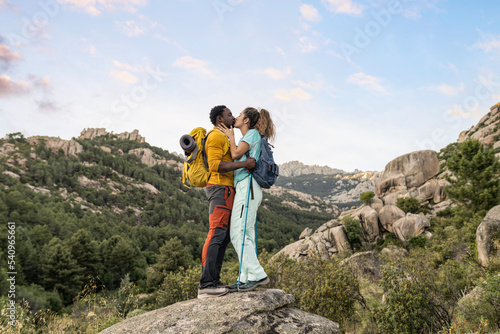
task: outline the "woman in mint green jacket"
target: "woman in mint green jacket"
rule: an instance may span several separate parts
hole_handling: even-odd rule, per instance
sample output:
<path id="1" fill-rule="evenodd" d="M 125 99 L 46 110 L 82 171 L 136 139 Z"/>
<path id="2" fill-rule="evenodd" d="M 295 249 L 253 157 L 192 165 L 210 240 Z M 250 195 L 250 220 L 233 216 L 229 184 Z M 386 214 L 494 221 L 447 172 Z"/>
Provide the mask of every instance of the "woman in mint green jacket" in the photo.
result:
<path id="1" fill-rule="evenodd" d="M 269 283 L 267 275 L 258 260 L 256 252 L 255 227 L 258 209 L 262 200 L 262 191 L 260 185 L 252 178 L 253 195 L 249 199 L 246 229 L 244 234 L 245 207 L 249 186 L 249 171 L 242 168 L 234 171 L 234 187 L 236 191 L 230 223 L 230 231 L 231 241 L 238 255 L 241 265 L 240 284 L 236 283 L 228 287 L 230 292 L 241 291 L 251 291 L 259 286 L 263 286 Z M 218 128 L 229 137 L 231 154 L 234 161 L 243 161 L 247 159 L 246 153 L 248 152 L 250 157 L 258 160 L 261 153 L 261 136 L 266 136 L 271 140 L 275 135 L 275 127 L 268 111 L 264 109 L 258 110 L 250 107 L 243 110 L 236 119 L 234 127 L 239 128 L 243 136 L 236 146 L 233 127 L 229 129 L 223 125 Z M 241 249 L 243 241 L 243 233 L 245 237 L 243 255 L 241 260 Z"/>

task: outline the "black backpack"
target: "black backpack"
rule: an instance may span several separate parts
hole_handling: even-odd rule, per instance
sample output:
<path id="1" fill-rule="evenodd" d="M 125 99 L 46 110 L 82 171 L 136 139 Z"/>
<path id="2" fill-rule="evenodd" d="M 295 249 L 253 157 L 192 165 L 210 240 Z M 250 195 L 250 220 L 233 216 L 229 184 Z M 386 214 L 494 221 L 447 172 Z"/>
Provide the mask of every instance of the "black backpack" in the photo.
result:
<path id="1" fill-rule="evenodd" d="M 273 153 L 270 147 L 275 148 L 270 143 L 269 145 L 267 136 L 263 136 L 261 139 L 261 153 L 260 158 L 256 161 L 256 165 L 252 172 L 253 177 L 262 188 L 269 189 L 273 185 L 274 185 L 279 175 L 279 166 L 274 162 Z"/>

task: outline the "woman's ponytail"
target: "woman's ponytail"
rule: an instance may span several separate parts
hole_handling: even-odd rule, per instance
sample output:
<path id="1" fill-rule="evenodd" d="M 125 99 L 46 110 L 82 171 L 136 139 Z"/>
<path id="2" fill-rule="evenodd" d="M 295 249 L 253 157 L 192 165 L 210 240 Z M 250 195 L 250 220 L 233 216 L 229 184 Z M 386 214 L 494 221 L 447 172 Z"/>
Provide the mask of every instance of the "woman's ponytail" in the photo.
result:
<path id="1" fill-rule="evenodd" d="M 261 109 L 260 111 L 260 115 L 259 119 L 254 128 L 259 131 L 260 134 L 263 135 L 267 136 L 269 140 L 270 140 L 274 139 L 275 135 L 275 126 L 272 120 L 269 112 L 265 109 Z"/>
<path id="2" fill-rule="evenodd" d="M 260 134 L 267 136 L 269 140 L 274 139 L 275 135 L 275 127 L 269 112 L 265 109 L 261 109 L 260 112 L 256 109 L 251 107 L 249 107 L 244 110 L 245 114 L 245 117 L 249 119 L 250 121 L 249 127 L 252 129 L 256 129 Z"/>

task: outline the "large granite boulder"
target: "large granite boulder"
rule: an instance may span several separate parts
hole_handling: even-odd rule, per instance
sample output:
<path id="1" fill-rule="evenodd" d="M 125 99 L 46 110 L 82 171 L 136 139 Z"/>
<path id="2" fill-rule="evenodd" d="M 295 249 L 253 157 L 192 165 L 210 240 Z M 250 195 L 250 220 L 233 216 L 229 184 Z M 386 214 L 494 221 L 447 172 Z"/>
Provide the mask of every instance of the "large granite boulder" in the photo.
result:
<path id="1" fill-rule="evenodd" d="M 499 238 L 500 236 L 500 205 L 499 205 L 492 208 L 478 227 L 476 233 L 476 241 L 478 253 L 478 258 L 482 265 L 487 265 L 490 257 L 494 251 L 493 242 L 492 242 L 494 237 Z"/>
<path id="2" fill-rule="evenodd" d="M 401 241 L 406 242 L 410 237 L 419 235 L 425 232 L 426 227 L 430 227 L 430 222 L 426 218 L 419 215 L 408 213 L 405 217 L 401 218 L 395 222 L 394 221 L 393 227 L 394 233 Z"/>
<path id="3" fill-rule="evenodd" d="M 376 185 L 375 193 L 379 197 L 383 198 L 386 194 L 398 191 L 406 190 L 413 187 L 419 187 L 439 173 L 439 163 L 437 153 L 431 150 L 424 150 L 408 153 L 393 160 L 387 164 L 383 174 Z"/>
<path id="4" fill-rule="evenodd" d="M 374 241 L 379 235 L 379 228 L 378 224 L 379 218 L 379 213 L 374 209 L 369 206 L 364 206 L 351 217 L 359 220 L 363 229 L 363 234 L 366 240 L 370 242 Z"/>
<path id="5" fill-rule="evenodd" d="M 379 214 L 379 218 L 380 222 L 384 229 L 392 233 L 393 233 L 393 224 L 398 220 L 406 216 L 403 210 L 394 205 L 386 205 L 380 210 Z"/>
<path id="6" fill-rule="evenodd" d="M 348 258 L 343 260 L 340 264 L 345 264 L 351 266 L 351 267 L 357 275 L 358 277 L 366 279 L 372 282 L 376 282 L 382 278 L 382 272 L 381 268 L 384 263 L 375 251 L 369 251 L 367 252 L 363 252 L 357 253 Z"/>
<path id="7" fill-rule="evenodd" d="M 102 331 L 101 334 L 128 334 L 153 333 L 157 334 L 172 333 L 215 333 L 298 333 L 340 333 L 338 324 L 320 316 L 312 314 L 290 307 L 295 298 L 281 290 L 271 289 L 262 289 L 251 292 L 228 294 L 219 298 L 194 299 L 174 304 L 169 306 L 127 319 Z"/>

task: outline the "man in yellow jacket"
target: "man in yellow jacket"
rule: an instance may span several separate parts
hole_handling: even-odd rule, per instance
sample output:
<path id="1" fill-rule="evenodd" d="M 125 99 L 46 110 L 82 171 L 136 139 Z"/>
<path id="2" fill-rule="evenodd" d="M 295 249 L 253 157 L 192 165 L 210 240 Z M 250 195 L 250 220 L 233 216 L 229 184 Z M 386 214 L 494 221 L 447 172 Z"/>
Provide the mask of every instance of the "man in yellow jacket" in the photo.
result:
<path id="1" fill-rule="evenodd" d="M 214 128 L 207 136 L 205 145 L 210 175 L 206 189 L 207 197 L 210 203 L 209 216 L 209 232 L 203 248 L 202 259 L 202 269 L 200 282 L 198 290 L 198 298 L 205 298 L 221 296 L 229 291 L 227 287 L 220 282 L 220 273 L 226 248 L 230 240 L 229 227 L 235 192 L 233 171 L 240 168 L 253 169 L 255 165 L 255 158 L 240 162 L 232 162 L 228 137 L 217 128 L 222 123 L 228 128 L 234 125 L 235 119 L 229 109 L 223 105 L 213 107 L 209 115 Z"/>

